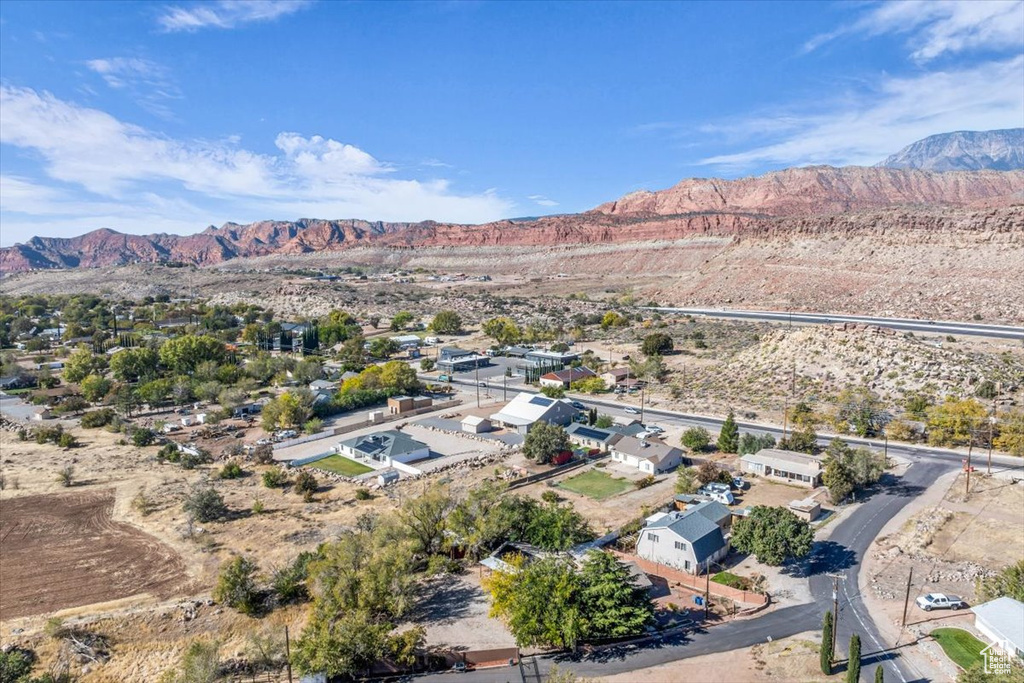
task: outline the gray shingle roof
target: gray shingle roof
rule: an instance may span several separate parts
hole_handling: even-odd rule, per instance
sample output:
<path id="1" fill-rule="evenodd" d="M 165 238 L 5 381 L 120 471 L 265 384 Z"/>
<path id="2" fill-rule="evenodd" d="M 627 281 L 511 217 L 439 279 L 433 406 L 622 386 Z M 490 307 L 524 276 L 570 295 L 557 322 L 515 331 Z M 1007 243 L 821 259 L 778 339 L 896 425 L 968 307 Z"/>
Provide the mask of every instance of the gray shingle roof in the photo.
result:
<path id="1" fill-rule="evenodd" d="M 705 501 L 699 503 L 688 510 L 688 512 L 694 512 L 703 516 L 714 523 L 718 524 L 731 517 L 731 512 L 727 506 L 717 501 Z"/>
<path id="2" fill-rule="evenodd" d="M 697 563 L 702 563 L 726 545 L 719 526 L 699 512 L 692 509 L 681 513 L 670 513 L 653 524 L 648 525 L 648 529 L 666 528 L 691 544 Z"/>

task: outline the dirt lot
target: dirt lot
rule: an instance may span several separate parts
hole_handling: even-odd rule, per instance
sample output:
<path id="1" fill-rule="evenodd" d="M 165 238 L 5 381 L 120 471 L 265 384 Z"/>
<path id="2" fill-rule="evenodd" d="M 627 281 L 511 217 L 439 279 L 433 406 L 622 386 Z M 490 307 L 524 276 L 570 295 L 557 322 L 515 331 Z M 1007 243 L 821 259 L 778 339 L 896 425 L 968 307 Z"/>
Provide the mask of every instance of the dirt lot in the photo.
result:
<path id="1" fill-rule="evenodd" d="M 29 496 L 3 501 L 0 531 L 0 620 L 107 601 L 146 592 L 164 599 L 175 593 L 187 579 L 182 559 L 169 547 L 128 524 L 112 521 L 115 493 L 108 490 L 77 494 Z"/>

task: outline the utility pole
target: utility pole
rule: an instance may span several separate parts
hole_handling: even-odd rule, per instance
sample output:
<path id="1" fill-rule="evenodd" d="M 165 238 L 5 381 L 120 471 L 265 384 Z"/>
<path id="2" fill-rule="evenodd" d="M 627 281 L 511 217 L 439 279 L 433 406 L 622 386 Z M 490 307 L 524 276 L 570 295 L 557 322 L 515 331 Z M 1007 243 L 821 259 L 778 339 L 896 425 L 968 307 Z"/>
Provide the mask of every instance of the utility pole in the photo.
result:
<path id="1" fill-rule="evenodd" d="M 480 408 L 480 400 L 479 371 L 479 364 L 475 360 L 475 377 L 476 391 L 477 407 Z"/>
<path id="2" fill-rule="evenodd" d="M 292 683 L 292 673 L 290 659 L 290 643 L 288 627 L 286 624 L 285 628 L 285 632 L 286 660 L 287 678 L 289 683 Z"/>
<path id="3" fill-rule="evenodd" d="M 704 616 L 706 622 L 709 616 L 709 600 L 710 594 L 709 590 L 710 584 L 710 564 L 705 565 L 706 583 L 704 602 Z"/>
<path id="4" fill-rule="evenodd" d="M 645 393 L 645 386 L 643 383 L 641 386 L 641 395 L 640 418 L 640 422 L 644 424 L 644 407 L 645 399 L 644 401 Z"/>
<path id="5" fill-rule="evenodd" d="M 788 414 L 788 399 L 786 399 L 784 403 L 784 421 L 783 428 L 782 439 L 785 440 L 787 436 Z"/>
<path id="6" fill-rule="evenodd" d="M 969 495 L 969 490 L 971 469 L 971 465 L 973 442 L 973 435 L 969 433 L 969 449 L 966 464 L 965 496 L 965 501 Z"/>
<path id="7" fill-rule="evenodd" d="M 507 401 L 507 375 L 503 375 L 503 401 Z"/>
<path id="8" fill-rule="evenodd" d="M 909 604 L 909 598 L 912 581 L 913 571 L 913 566 L 911 565 L 906 587 L 905 600 L 901 625 L 901 628 L 905 628 L 908 608 Z"/>
<path id="9" fill-rule="evenodd" d="M 997 398 L 993 398 L 993 408 L 992 415 L 989 419 L 989 432 L 988 447 L 987 470 L 988 476 L 991 476 L 992 453 L 993 448 L 994 426 L 997 421 Z M 998 394 L 998 387 L 997 389 L 997 396 Z"/>

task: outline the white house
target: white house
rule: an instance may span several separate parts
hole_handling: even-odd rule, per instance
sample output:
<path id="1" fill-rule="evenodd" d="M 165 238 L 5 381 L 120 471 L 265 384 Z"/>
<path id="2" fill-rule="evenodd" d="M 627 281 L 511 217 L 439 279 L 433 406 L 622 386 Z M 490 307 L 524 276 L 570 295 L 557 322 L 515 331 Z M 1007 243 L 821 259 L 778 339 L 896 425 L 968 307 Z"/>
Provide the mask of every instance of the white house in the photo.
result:
<path id="1" fill-rule="evenodd" d="M 603 429 L 578 423 L 574 423 L 565 429 L 571 440 L 586 448 L 596 449 L 606 453 L 613 444 L 623 438 L 622 434 L 609 429 Z"/>
<path id="2" fill-rule="evenodd" d="M 712 562 L 720 561 L 728 552 L 729 546 L 721 527 L 696 508 L 681 512 L 657 513 L 647 518 L 645 525 L 641 530 L 637 543 L 636 553 L 641 558 L 673 568 L 695 574 L 708 570 Z"/>
<path id="3" fill-rule="evenodd" d="M 541 421 L 552 424 L 565 425 L 570 424 L 579 412 L 568 400 L 552 399 L 544 396 L 521 392 L 497 413 L 490 415 L 491 424 L 498 424 L 507 429 L 525 435 L 533 425 Z"/>
<path id="4" fill-rule="evenodd" d="M 779 481 L 814 488 L 819 486 L 824 467 L 822 457 L 792 451 L 777 449 L 763 449 L 754 454 L 749 454 L 741 456 L 741 466 L 743 471 Z"/>
<path id="5" fill-rule="evenodd" d="M 610 452 L 613 460 L 638 469 L 643 472 L 651 474 L 656 474 L 671 470 L 681 464 L 683 460 L 683 453 L 681 449 L 670 446 L 662 441 L 651 438 L 638 438 L 634 436 L 623 436 L 610 446 Z"/>
<path id="6" fill-rule="evenodd" d="M 1005 596 L 970 608 L 975 615 L 975 627 L 987 638 L 994 647 L 1008 655 L 1024 659 L 1024 602 Z"/>
<path id="7" fill-rule="evenodd" d="M 397 430 L 387 430 L 345 440 L 338 444 L 337 449 L 340 455 L 359 461 L 372 460 L 390 467 L 394 462 L 407 463 L 428 458 L 430 454 L 429 446 L 416 440 Z"/>

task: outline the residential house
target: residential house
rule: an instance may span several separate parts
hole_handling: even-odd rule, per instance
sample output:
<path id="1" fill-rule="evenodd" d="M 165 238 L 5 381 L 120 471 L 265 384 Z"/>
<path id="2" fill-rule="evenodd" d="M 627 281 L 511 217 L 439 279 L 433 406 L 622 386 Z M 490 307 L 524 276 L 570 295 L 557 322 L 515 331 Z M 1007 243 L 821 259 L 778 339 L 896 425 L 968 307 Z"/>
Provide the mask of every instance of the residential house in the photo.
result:
<path id="1" fill-rule="evenodd" d="M 680 465 L 683 461 L 683 453 L 681 449 L 669 445 L 660 440 L 649 438 L 638 438 L 634 436 L 623 436 L 611 445 L 610 452 L 613 460 L 638 469 L 643 472 L 650 474 L 658 474 L 672 469 Z"/>
<path id="2" fill-rule="evenodd" d="M 539 380 L 541 386 L 561 388 L 568 389 L 572 383 L 576 382 L 596 376 L 594 372 L 588 368 L 584 367 L 575 368 L 571 367 L 562 370 L 548 373 L 541 376 Z"/>
<path id="3" fill-rule="evenodd" d="M 323 391 L 335 391 L 338 387 L 338 383 L 323 379 L 319 379 L 309 383 L 308 387 L 312 392 Z"/>
<path id="4" fill-rule="evenodd" d="M 603 429 L 578 423 L 574 423 L 565 428 L 571 440 L 586 448 L 595 449 L 606 453 L 614 443 L 624 436 L 610 429 Z"/>
<path id="5" fill-rule="evenodd" d="M 638 556 L 649 561 L 694 574 L 710 570 L 711 563 L 720 561 L 729 551 L 729 544 L 720 526 L 712 521 L 698 510 L 693 509 L 682 512 L 657 513 L 648 518 L 639 535 L 636 552 Z"/>
<path id="6" fill-rule="evenodd" d="M 422 341 L 420 337 L 416 335 L 402 335 L 389 338 L 398 345 L 399 349 L 404 350 L 413 348 L 417 348 L 421 345 Z"/>
<path id="7" fill-rule="evenodd" d="M 429 446 L 412 438 L 397 430 L 386 430 L 341 441 L 337 446 L 337 450 L 340 455 L 359 461 L 371 460 L 390 467 L 394 462 L 407 463 L 428 458 L 430 454 Z"/>
<path id="8" fill-rule="evenodd" d="M 561 399 L 553 399 L 538 395 L 522 392 L 498 412 L 490 416 L 491 422 L 511 431 L 522 434 L 527 434 L 534 424 L 541 422 L 560 425 L 567 425 L 573 422 L 578 413 L 577 409 L 568 401 Z"/>
<path id="9" fill-rule="evenodd" d="M 617 385 L 625 381 L 630 374 L 630 369 L 627 367 L 620 367 L 616 368 L 612 368 L 604 372 L 599 377 L 605 382 L 606 388 L 611 389 L 615 388 Z"/>
<path id="10" fill-rule="evenodd" d="M 725 505 L 717 501 L 709 500 L 698 502 L 687 507 L 684 511 L 699 514 L 716 524 L 721 529 L 723 534 L 727 534 L 731 527 L 733 514 L 731 510 Z"/>
<path id="11" fill-rule="evenodd" d="M 1024 660 L 1024 603 L 1008 596 L 1004 596 L 973 607 L 970 609 L 975 615 L 975 628 L 987 638 L 995 648 L 1006 654 Z"/>
<path id="12" fill-rule="evenodd" d="M 779 449 L 763 449 L 754 454 L 748 454 L 741 457 L 742 471 L 778 481 L 813 488 L 820 484 L 823 471 L 823 457 Z"/>
<path id="13" fill-rule="evenodd" d="M 638 421 L 632 420 L 626 420 L 622 418 L 616 417 L 613 420 L 613 426 L 609 427 L 609 430 L 624 436 L 640 437 L 642 435 L 647 433 L 646 427 Z"/>

